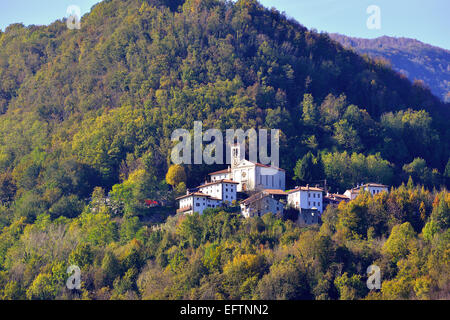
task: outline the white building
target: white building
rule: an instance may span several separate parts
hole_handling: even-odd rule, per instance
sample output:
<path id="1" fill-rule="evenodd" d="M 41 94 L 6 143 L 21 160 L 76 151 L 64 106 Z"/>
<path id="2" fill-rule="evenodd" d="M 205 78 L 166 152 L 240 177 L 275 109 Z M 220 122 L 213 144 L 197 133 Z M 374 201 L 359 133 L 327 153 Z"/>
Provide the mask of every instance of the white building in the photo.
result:
<path id="1" fill-rule="evenodd" d="M 227 169 L 215 172 L 209 174 L 211 179 L 211 181 L 229 180 L 231 180 L 232 179 L 231 168 L 229 168 Z"/>
<path id="2" fill-rule="evenodd" d="M 268 213 L 277 214 L 283 215 L 284 209 L 284 204 L 278 199 L 283 196 L 287 195 L 281 190 L 265 190 L 258 193 L 241 202 L 241 211 L 244 217 L 248 218 L 256 216 L 262 216 Z"/>
<path id="3" fill-rule="evenodd" d="M 389 192 L 389 187 L 385 185 L 374 183 L 367 183 L 369 184 L 364 184 L 355 188 L 346 191 L 344 194 L 346 196 L 351 200 L 353 200 L 360 194 L 361 190 L 368 192 L 372 195 L 374 195 L 378 194 L 382 192 Z"/>
<path id="4" fill-rule="evenodd" d="M 285 170 L 262 164 L 249 161 L 245 159 L 241 153 L 241 147 L 237 145 L 232 147 L 232 163 L 230 168 L 210 174 L 212 181 L 219 181 L 225 179 L 233 180 L 238 183 L 237 191 L 240 192 L 257 191 L 267 189 L 278 189 L 285 190 Z"/>
<path id="5" fill-rule="evenodd" d="M 235 182 L 231 180 L 224 179 L 222 180 L 217 180 L 203 185 L 198 188 L 199 192 L 204 194 L 209 195 L 214 198 L 222 200 L 223 203 L 230 204 L 237 199 L 237 187 L 239 183 Z"/>
<path id="6" fill-rule="evenodd" d="M 316 209 L 319 213 L 323 213 L 323 194 L 324 190 L 320 188 L 307 186 L 305 187 L 298 187 L 295 189 L 288 192 L 288 205 L 300 210 L 303 209 L 313 210 Z"/>
<path id="7" fill-rule="evenodd" d="M 200 192 L 192 193 L 175 199 L 179 201 L 179 208 L 176 213 L 194 214 L 192 213 L 196 212 L 203 214 L 204 209 L 220 207 L 222 204 L 222 200 Z"/>

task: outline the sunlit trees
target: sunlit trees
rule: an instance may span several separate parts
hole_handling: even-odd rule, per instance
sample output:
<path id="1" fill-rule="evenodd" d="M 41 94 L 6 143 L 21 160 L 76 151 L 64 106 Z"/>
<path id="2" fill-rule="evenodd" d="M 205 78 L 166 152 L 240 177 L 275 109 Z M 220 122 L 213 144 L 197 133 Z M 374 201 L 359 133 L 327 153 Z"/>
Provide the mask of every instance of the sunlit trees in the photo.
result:
<path id="1" fill-rule="evenodd" d="M 400 225 L 394 226 L 389 237 L 386 242 L 383 246 L 383 252 L 390 256 L 394 262 L 406 257 L 410 251 L 412 243 L 411 242 L 415 237 L 415 233 L 410 223 L 406 221 L 406 223 Z"/>
<path id="2" fill-rule="evenodd" d="M 181 183 L 186 183 L 186 175 L 185 171 L 183 167 L 179 165 L 174 165 L 170 166 L 168 171 L 166 175 L 166 182 L 174 187 L 178 186 Z"/>

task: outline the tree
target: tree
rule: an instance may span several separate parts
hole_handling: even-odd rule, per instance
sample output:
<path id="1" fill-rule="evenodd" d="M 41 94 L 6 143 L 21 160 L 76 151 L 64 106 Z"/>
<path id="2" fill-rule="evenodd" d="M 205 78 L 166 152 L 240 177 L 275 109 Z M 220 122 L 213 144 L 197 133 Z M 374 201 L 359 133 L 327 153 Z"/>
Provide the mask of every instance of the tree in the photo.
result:
<path id="1" fill-rule="evenodd" d="M 91 246 L 88 244 L 80 244 L 73 250 L 69 256 L 69 260 L 72 264 L 76 265 L 81 268 L 83 268 L 91 265 L 93 261 L 93 254 Z"/>
<path id="2" fill-rule="evenodd" d="M 314 99 L 312 95 L 310 94 L 305 94 L 303 98 L 302 104 L 303 116 L 303 120 L 306 125 L 312 126 L 316 125 L 319 119 L 320 113 L 319 115 L 319 110 L 315 103 L 314 104 Z"/>
<path id="3" fill-rule="evenodd" d="M 406 257 L 410 250 L 411 246 L 411 242 L 416 236 L 414 230 L 409 222 L 394 226 L 388 239 L 383 246 L 382 251 L 390 256 L 394 262 Z"/>
<path id="4" fill-rule="evenodd" d="M 444 173 L 444 176 L 446 180 L 446 184 L 449 189 L 450 187 L 450 157 L 446 165 Z"/>
<path id="5" fill-rule="evenodd" d="M 355 300 L 359 299 L 363 297 L 367 291 L 366 287 L 362 280 L 360 275 L 355 274 L 350 277 L 346 271 L 342 276 L 336 278 L 334 283 L 339 292 L 341 300 Z"/>
<path id="6" fill-rule="evenodd" d="M 407 174 L 411 176 L 413 180 L 418 181 L 419 181 L 428 185 L 431 179 L 430 180 L 430 175 L 431 173 L 429 169 L 426 164 L 425 160 L 421 158 L 415 158 L 412 162 L 403 166 L 403 171 Z"/>
<path id="7" fill-rule="evenodd" d="M 186 174 L 184 168 L 180 165 L 171 165 L 166 175 L 166 182 L 174 187 L 178 186 L 178 184 L 182 182 L 186 183 Z"/>
<path id="8" fill-rule="evenodd" d="M 431 215 L 431 218 L 441 230 L 447 230 L 450 226 L 450 194 L 445 191 L 443 191 L 437 195 L 433 207 L 433 211 Z"/>
<path id="9" fill-rule="evenodd" d="M 308 152 L 302 159 L 298 160 L 294 169 L 294 179 L 300 182 L 307 183 L 311 183 L 316 182 L 324 178 L 324 168 L 321 155 L 315 158 L 311 152 Z"/>
<path id="10" fill-rule="evenodd" d="M 35 278 L 29 288 L 27 289 L 26 294 L 27 298 L 31 300 L 51 300 L 55 298 L 57 293 L 57 288 L 53 287 L 53 282 L 52 275 L 48 273 L 41 273 Z"/>
<path id="11" fill-rule="evenodd" d="M 361 142 L 357 132 L 348 122 L 345 118 L 334 124 L 335 131 L 334 138 L 338 144 L 342 146 L 345 150 L 358 151 L 361 149 Z"/>
<path id="12" fill-rule="evenodd" d="M 258 298 L 264 300 L 298 300 L 311 298 L 309 291 L 309 286 L 305 274 L 299 268 L 292 259 L 272 266 L 269 273 L 265 274 L 259 282 L 256 291 Z"/>
<path id="13" fill-rule="evenodd" d="M 17 188 L 14 182 L 12 175 L 8 172 L 5 172 L 0 174 L 0 201 L 3 202 L 11 201 L 13 200 L 17 190 Z"/>

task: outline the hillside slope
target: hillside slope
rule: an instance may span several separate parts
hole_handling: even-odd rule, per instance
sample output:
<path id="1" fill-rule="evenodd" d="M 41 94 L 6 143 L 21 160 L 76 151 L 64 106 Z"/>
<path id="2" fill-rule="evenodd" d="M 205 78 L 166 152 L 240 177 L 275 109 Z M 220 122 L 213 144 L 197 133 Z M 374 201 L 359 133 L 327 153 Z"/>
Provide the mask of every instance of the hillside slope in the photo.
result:
<path id="1" fill-rule="evenodd" d="M 389 61 L 392 65 L 393 69 L 405 75 L 412 81 L 417 80 L 421 80 L 430 88 L 433 93 L 444 101 L 450 102 L 450 51 L 423 43 L 414 39 L 404 38 L 396 38 L 385 36 L 374 39 L 367 39 L 348 37 L 344 35 L 336 34 L 330 34 L 330 37 L 340 43 L 345 47 L 354 49 L 359 53 L 368 55 L 375 58 L 380 57 Z"/>
<path id="2" fill-rule="evenodd" d="M 48 209 L 63 197 L 75 196 L 82 198 L 88 196 L 96 185 L 108 190 L 135 169 L 144 166 L 158 181 L 164 178 L 172 145 L 170 138 L 173 129 L 192 128 L 194 120 L 203 121 L 205 128 L 278 128 L 283 131 L 281 164 L 292 178 L 296 161 L 308 152 L 329 154 L 326 174 L 333 188 L 344 188 L 368 178 L 395 185 L 414 175 L 431 186 L 441 184 L 449 155 L 449 107 L 420 85 L 414 85 L 382 63 L 372 61 L 344 48 L 326 35 L 312 32 L 276 11 L 266 9 L 254 0 L 241 0 L 235 3 L 211 0 L 165 1 L 148 0 L 102 1 L 83 17 L 81 30 L 68 30 L 63 20 L 44 27 L 17 25 L 9 26 L 0 36 L 0 168 L 17 191 L 4 194 L 3 199 L 21 199 L 30 193 L 40 201 L 42 210 Z M 351 170 L 346 178 L 334 166 L 336 156 L 346 160 L 354 153 L 355 166 L 361 158 L 369 172 Z M 215 167 L 188 167 L 188 184 L 197 185 Z M 394 170 L 394 177 L 375 166 L 380 163 Z M 426 161 L 406 167 L 416 158 Z"/>
<path id="3" fill-rule="evenodd" d="M 385 65 L 347 50 L 324 34 L 314 33 L 275 11 L 264 9 L 256 1 L 240 0 L 235 3 L 210 0 L 104 0 L 83 17 L 81 30 L 68 30 L 62 20 L 44 27 L 13 25 L 0 34 L 0 299 L 11 300 L 114 299 L 232 300 L 335 299 L 449 299 L 450 277 L 449 253 L 450 195 L 442 186 L 450 186 L 449 105 L 442 102 L 419 84 L 415 85 Z M 374 181 L 394 186 L 389 193 L 363 194 L 353 201 L 328 208 L 321 217 L 323 224 L 305 227 L 271 214 L 245 219 L 237 203 L 228 208 L 206 209 L 203 215 L 175 215 L 176 197 L 205 180 L 206 174 L 224 166 L 189 165 L 168 170 L 172 130 L 179 128 L 192 129 L 194 120 L 202 120 L 205 128 L 281 128 L 281 167 L 287 170 L 288 187 L 325 179 L 332 190 L 342 191 L 358 183 Z M 368 290 L 366 269 L 373 264 L 382 271 L 382 290 Z M 69 278 L 68 267 L 80 267 L 81 290 L 68 289 L 77 272 Z M 143 204 L 148 200 L 163 200 L 164 207 L 149 208 Z M 170 320 L 180 316 L 178 307 L 164 310 Z"/>

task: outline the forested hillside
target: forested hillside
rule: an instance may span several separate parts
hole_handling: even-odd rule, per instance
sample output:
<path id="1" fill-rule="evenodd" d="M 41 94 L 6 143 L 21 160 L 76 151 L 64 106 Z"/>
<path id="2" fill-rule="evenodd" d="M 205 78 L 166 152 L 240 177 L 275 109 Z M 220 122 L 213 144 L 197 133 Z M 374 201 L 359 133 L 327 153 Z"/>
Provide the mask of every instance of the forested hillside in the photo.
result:
<path id="1" fill-rule="evenodd" d="M 360 298 L 366 296 L 357 277 L 372 258 L 383 259 L 390 269 L 389 279 L 407 284 L 398 294 L 395 287 L 388 297 L 426 297 L 446 294 L 449 279 L 438 280 L 448 269 L 448 193 L 436 191 L 450 184 L 450 106 L 443 103 L 419 83 L 413 84 L 382 62 L 374 61 L 347 50 L 324 34 L 312 32 L 274 10 L 268 10 L 252 0 L 229 2 L 214 0 L 106 0 L 95 6 L 81 20 L 81 30 L 68 30 L 63 20 L 44 27 L 12 25 L 0 33 L 0 236 L 0 298 L 55 298 L 69 295 L 60 288 L 67 263 L 78 263 L 86 276 L 83 294 L 88 298 L 158 297 L 274 298 Z M 172 131 L 178 128 L 193 129 L 193 121 L 203 121 L 204 128 L 281 128 L 281 167 L 287 170 L 288 186 L 326 179 L 332 190 L 341 192 L 357 183 L 373 181 L 398 186 L 409 180 L 409 190 L 404 187 L 390 198 L 373 202 L 365 198 L 338 213 L 328 212 L 329 222 L 321 232 L 326 250 L 332 250 L 338 266 L 319 260 L 313 251 L 309 252 L 313 268 L 297 273 L 299 255 L 276 251 L 318 235 L 318 230 L 307 233 L 280 220 L 245 222 L 231 213 L 208 217 L 174 218 L 159 230 L 151 225 L 173 212 L 174 197 L 205 180 L 206 175 L 221 166 L 185 166 L 186 176 L 175 184 L 167 179 Z M 287 287 L 290 294 L 255 291 L 260 280 L 282 283 L 291 274 L 296 284 L 308 282 L 309 288 Z M 418 246 L 379 250 L 395 225 L 402 225 L 400 234 Z M 165 200 L 170 208 L 154 211 L 142 206 L 145 199 Z M 328 283 L 309 277 L 330 271 Z M 216 234 L 210 234 L 195 218 L 210 224 Z M 427 236 L 420 235 L 428 222 Z M 182 272 L 188 264 L 192 274 Z M 354 240 L 362 242 L 351 249 Z"/>
<path id="2" fill-rule="evenodd" d="M 384 36 L 374 39 L 367 39 L 348 37 L 344 35 L 336 34 L 330 34 L 331 38 L 339 42 L 347 48 L 352 48 L 361 54 L 367 54 L 372 57 L 386 59 L 392 65 L 393 69 L 405 75 L 412 81 L 421 81 L 432 90 L 431 91 L 443 101 L 450 102 L 450 51 L 429 45 L 413 39 L 405 38 L 396 38 Z"/>

